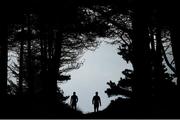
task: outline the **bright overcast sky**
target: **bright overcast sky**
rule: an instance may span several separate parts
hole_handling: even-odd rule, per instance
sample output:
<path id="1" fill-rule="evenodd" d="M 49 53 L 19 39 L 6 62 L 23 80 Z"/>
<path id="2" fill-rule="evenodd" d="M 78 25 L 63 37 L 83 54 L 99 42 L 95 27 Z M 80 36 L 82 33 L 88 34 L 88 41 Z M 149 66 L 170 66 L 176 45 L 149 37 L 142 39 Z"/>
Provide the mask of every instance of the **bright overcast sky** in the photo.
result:
<path id="1" fill-rule="evenodd" d="M 101 96 L 102 105 L 99 110 L 101 110 L 107 107 L 107 106 L 110 102 L 110 100 L 115 98 L 108 98 L 106 93 L 104 92 L 108 87 L 107 82 L 111 80 L 116 82 L 121 78 L 119 77 L 124 77 L 121 72 L 126 68 L 128 68 L 132 69 L 132 65 L 131 64 L 127 64 L 117 53 L 117 46 L 113 46 L 105 43 L 102 43 L 98 49 L 94 52 L 91 51 L 87 51 L 81 59 L 82 60 L 86 59 L 82 67 L 77 70 L 75 70 L 70 72 L 71 76 L 71 80 L 65 83 L 61 84 L 61 87 L 64 91 L 65 95 L 72 95 L 73 91 L 75 91 L 79 98 L 78 107 L 81 110 L 85 113 L 89 112 L 93 112 L 92 98 L 94 95 L 97 90 L 99 93 L 100 98 Z M 70 100 L 70 97 L 67 101 L 68 104 Z"/>

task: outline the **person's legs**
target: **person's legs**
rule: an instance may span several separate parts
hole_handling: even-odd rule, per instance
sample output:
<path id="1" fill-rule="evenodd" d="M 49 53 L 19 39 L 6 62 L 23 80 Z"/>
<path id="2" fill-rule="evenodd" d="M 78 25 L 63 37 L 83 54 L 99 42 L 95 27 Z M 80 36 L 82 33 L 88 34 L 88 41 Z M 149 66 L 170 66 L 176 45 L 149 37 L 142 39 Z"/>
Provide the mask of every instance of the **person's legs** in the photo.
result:
<path id="1" fill-rule="evenodd" d="M 98 112 L 99 106 L 98 105 L 94 105 L 94 112 Z"/>
<path id="2" fill-rule="evenodd" d="M 76 105 L 75 103 L 74 108 L 76 111 Z"/>
<path id="3" fill-rule="evenodd" d="M 95 107 L 97 108 L 97 113 L 99 110 L 99 106 Z"/>
<path id="4" fill-rule="evenodd" d="M 76 107 L 74 103 L 72 105 L 72 109 L 75 109 Z"/>

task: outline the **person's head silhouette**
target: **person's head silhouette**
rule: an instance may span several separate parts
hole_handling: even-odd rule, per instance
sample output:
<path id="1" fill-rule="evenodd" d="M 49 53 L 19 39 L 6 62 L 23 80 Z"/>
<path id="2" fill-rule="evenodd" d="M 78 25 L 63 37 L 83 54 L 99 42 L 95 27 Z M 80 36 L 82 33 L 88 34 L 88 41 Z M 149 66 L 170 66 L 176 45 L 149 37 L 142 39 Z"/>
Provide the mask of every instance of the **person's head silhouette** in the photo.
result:
<path id="1" fill-rule="evenodd" d="M 73 95 L 76 95 L 76 92 L 73 92 Z"/>
<path id="2" fill-rule="evenodd" d="M 98 96 L 98 92 L 94 93 L 97 95 L 95 96 Z"/>

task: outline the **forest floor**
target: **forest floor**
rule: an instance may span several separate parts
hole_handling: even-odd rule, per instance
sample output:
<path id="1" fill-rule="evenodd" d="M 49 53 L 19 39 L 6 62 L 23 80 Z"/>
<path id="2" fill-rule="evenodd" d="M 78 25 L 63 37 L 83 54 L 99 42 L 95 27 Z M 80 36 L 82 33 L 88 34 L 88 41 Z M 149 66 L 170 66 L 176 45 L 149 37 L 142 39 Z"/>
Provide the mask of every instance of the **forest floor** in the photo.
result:
<path id="1" fill-rule="evenodd" d="M 6 105 L 1 104 L 0 114 L 0 118 L 9 118 L 7 119 L 15 118 L 19 119 L 20 118 L 38 118 L 45 119 L 49 118 L 50 119 L 54 118 L 71 119 L 75 118 L 80 119 L 84 118 L 85 119 L 92 119 L 96 118 L 100 119 L 115 118 L 124 118 L 122 119 L 129 118 L 127 119 L 135 118 L 139 119 L 140 118 L 168 118 L 180 118 L 180 114 L 178 113 L 177 113 L 175 109 L 172 108 L 175 106 L 167 107 L 169 106 L 162 104 L 163 105 L 158 104 L 154 106 L 156 107 L 152 109 L 154 110 L 141 109 L 142 107 L 134 105 L 132 101 L 124 100 L 125 101 L 121 100 L 112 101 L 110 105 L 105 109 L 96 113 L 92 112 L 92 113 L 83 114 L 83 112 L 79 110 L 80 111 L 76 111 L 70 108 L 70 106 L 61 103 L 52 105 L 48 105 L 44 103 L 41 101 L 37 102 L 37 104 L 31 104 L 30 100 L 26 99 L 21 100 L 17 99 L 18 100 L 12 100 L 13 98 L 9 101 L 6 101 Z M 147 107 L 145 106 L 144 106 L 145 109 Z"/>

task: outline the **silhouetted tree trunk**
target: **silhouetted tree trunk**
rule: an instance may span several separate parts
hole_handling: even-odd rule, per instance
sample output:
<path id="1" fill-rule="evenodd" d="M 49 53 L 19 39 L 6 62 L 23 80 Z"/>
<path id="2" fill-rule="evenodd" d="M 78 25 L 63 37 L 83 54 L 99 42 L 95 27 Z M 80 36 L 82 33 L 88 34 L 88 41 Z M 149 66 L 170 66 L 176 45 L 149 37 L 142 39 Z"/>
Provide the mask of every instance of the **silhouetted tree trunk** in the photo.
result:
<path id="1" fill-rule="evenodd" d="M 178 29 L 175 25 L 172 29 L 171 27 L 171 35 L 172 49 L 175 62 L 176 73 L 178 80 L 177 79 L 178 85 L 179 87 L 180 85 L 180 81 L 179 83 L 180 79 L 180 61 L 179 63 L 180 60 L 178 56 L 179 56 L 179 50 L 180 52 L 179 47 L 179 46 L 178 42 L 180 38 L 179 35 L 179 27 Z"/>
<path id="2" fill-rule="evenodd" d="M 32 47 L 31 43 L 32 39 L 31 41 L 31 29 L 30 25 L 31 25 L 30 21 L 31 17 L 30 19 L 30 13 L 28 13 L 27 16 L 27 26 L 28 30 L 27 37 L 27 59 L 26 57 L 27 63 L 27 75 L 28 87 L 29 91 L 28 91 L 30 95 L 34 95 L 33 94 L 34 87 L 33 89 L 34 84 L 33 86 L 34 82 L 32 81 L 34 81 L 32 75 L 33 77 L 32 70 L 32 58 L 30 57 L 32 57 L 31 53 L 32 55 L 31 48 L 32 50 L 31 45 Z"/>
<path id="3" fill-rule="evenodd" d="M 24 39 L 20 38 L 21 39 L 20 42 L 20 58 L 19 71 L 19 79 L 18 88 L 19 86 L 18 93 L 20 95 L 22 95 L 23 89 L 23 72 L 24 66 L 23 68 L 24 64 L 23 62 L 24 56 L 23 58 L 24 54 Z"/>
<path id="4" fill-rule="evenodd" d="M 134 61 L 133 65 L 135 77 L 135 81 L 133 81 L 133 86 L 134 98 L 136 101 L 139 107 L 140 107 L 139 110 L 144 110 L 141 112 L 146 112 L 150 107 L 151 102 L 150 104 L 152 94 L 151 87 L 152 87 L 151 80 L 151 67 L 150 62 L 148 57 L 149 53 L 149 48 L 147 36 L 148 36 L 148 29 L 147 31 L 148 25 L 148 12 L 147 8 L 138 6 L 135 11 L 134 15 L 133 24 L 133 29 L 134 33 L 133 38 L 133 61 Z"/>
<path id="5" fill-rule="evenodd" d="M 6 109 L 5 109 L 7 106 L 7 99 L 6 101 L 7 97 L 6 97 L 7 95 L 7 60 L 8 62 L 7 56 L 8 58 L 7 44 L 8 28 L 8 27 L 5 21 L 2 21 L 2 19 L 4 19 L 2 15 L 1 13 L 1 15 L 2 17 L 0 21 L 0 107 L 1 105 L 0 111 L 2 115 L 5 110 L 6 112 Z"/>
<path id="6" fill-rule="evenodd" d="M 40 40 L 41 50 L 41 70 L 40 79 L 42 86 L 41 96 L 42 94 L 43 96 L 47 93 L 44 91 L 46 91 L 45 87 L 47 83 L 46 81 L 47 67 L 47 59 L 48 61 L 47 54 L 47 41 L 46 43 L 47 39 L 47 35 L 46 34 L 45 35 L 46 31 L 43 31 L 43 27 L 41 26 Z"/>
<path id="7" fill-rule="evenodd" d="M 176 71 L 177 81 L 177 87 L 178 85 L 177 89 L 178 89 L 176 93 L 175 93 L 177 98 L 173 101 L 175 106 L 177 109 L 173 108 L 178 111 L 175 112 L 179 112 L 179 110 L 178 110 L 180 106 L 179 100 L 180 101 L 179 95 L 180 89 L 180 60 L 179 53 L 180 49 L 178 40 L 179 42 L 180 38 L 179 33 L 180 30 L 178 25 L 178 27 L 176 26 L 177 24 L 171 28 L 171 35 L 172 49 L 174 58 Z"/>
<path id="8" fill-rule="evenodd" d="M 0 94 L 1 98 L 5 97 L 7 93 L 6 89 L 7 91 L 7 59 L 8 61 L 7 56 L 8 53 L 7 48 L 7 40 L 8 32 L 7 27 L 8 29 L 6 22 L 4 22 L 0 21 Z M 3 17 L 2 19 L 4 19 Z"/>
<path id="9" fill-rule="evenodd" d="M 57 80 L 59 75 L 60 61 L 61 45 L 61 32 L 58 30 L 53 30 L 54 47 L 54 54 L 52 54 L 52 57 L 51 62 L 49 68 L 49 74 L 51 78 L 49 79 L 48 80 L 48 95 L 51 99 L 52 104 L 53 103 L 56 102 L 57 88 Z"/>
<path id="10" fill-rule="evenodd" d="M 158 85 L 154 87 L 157 87 L 158 88 L 156 92 L 160 99 L 162 97 L 161 94 L 160 90 L 161 92 L 161 89 L 159 88 L 163 83 L 163 79 L 164 81 L 163 76 L 163 68 L 162 61 L 163 63 L 162 54 L 162 48 L 163 50 L 162 46 L 161 33 L 161 29 L 159 28 L 157 28 L 156 33 L 156 52 L 154 58 L 155 61 L 154 66 L 155 79 L 156 81 L 154 82 Z"/>

